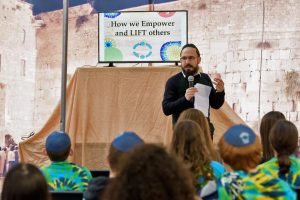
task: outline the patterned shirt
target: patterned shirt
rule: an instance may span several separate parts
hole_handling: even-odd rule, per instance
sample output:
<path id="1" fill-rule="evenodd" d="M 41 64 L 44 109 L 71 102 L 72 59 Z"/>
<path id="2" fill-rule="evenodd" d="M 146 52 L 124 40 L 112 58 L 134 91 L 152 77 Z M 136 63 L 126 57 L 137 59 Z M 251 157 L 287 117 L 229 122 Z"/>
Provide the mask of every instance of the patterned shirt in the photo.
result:
<path id="1" fill-rule="evenodd" d="M 41 170 L 46 178 L 50 190 L 59 191 L 83 191 L 87 188 L 88 184 L 88 183 L 92 178 L 92 176 L 90 172 L 87 168 L 75 165 L 75 164 L 65 161 L 63 162 L 53 162 L 48 166 L 42 167 Z"/>
<path id="2" fill-rule="evenodd" d="M 210 170 L 209 170 L 208 173 L 212 173 L 211 178 L 212 176 L 212 180 L 218 179 L 218 178 L 222 177 L 222 176 L 225 172 L 226 171 L 224 166 L 220 163 L 216 161 L 211 161 L 210 166 Z M 206 181 L 204 176 L 199 176 L 197 180 L 197 190 L 199 194 L 201 192 L 201 188 L 203 188 L 208 181 L 207 179 Z"/>
<path id="3" fill-rule="evenodd" d="M 224 174 L 222 178 L 221 178 L 216 181 L 216 185 L 217 185 L 215 189 L 205 188 L 202 190 L 206 190 L 207 194 L 205 195 L 201 194 L 202 199 L 207 200 L 213 199 L 232 200 L 245 200 L 243 199 L 251 200 L 258 199 L 262 199 L 293 200 L 297 200 L 296 194 L 285 181 L 265 174 L 258 170 L 258 171 L 249 173 L 242 171 L 238 171 L 228 172 Z"/>
<path id="4" fill-rule="evenodd" d="M 300 189 L 300 159 L 294 156 L 289 156 L 291 163 L 291 165 L 288 173 L 284 174 L 280 174 L 279 172 L 279 168 L 278 164 L 277 159 L 276 157 L 260 165 L 259 166 L 258 168 L 262 170 L 264 173 L 269 174 L 275 177 L 278 177 L 288 182 L 293 189 Z"/>
<path id="5" fill-rule="evenodd" d="M 289 184 L 282 180 L 265 174 L 261 171 L 258 171 L 254 173 L 249 173 L 248 176 L 244 177 L 243 181 L 244 183 L 244 189 L 242 193 L 243 197 L 246 199 L 269 199 L 288 200 L 292 200 L 297 199 L 297 196 L 295 192 L 290 188 Z"/>

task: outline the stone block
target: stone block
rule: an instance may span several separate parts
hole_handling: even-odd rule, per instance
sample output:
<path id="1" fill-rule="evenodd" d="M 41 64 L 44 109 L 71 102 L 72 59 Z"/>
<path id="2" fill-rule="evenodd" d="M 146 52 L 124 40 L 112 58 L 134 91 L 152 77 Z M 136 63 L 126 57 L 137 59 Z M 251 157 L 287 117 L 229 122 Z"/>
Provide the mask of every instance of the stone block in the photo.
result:
<path id="1" fill-rule="evenodd" d="M 250 50 L 246 50 L 245 52 L 244 50 L 244 57 L 247 61 L 248 60 L 254 59 L 254 51 Z"/>
<path id="2" fill-rule="evenodd" d="M 226 80 L 225 84 L 231 84 L 232 82 L 233 77 L 233 73 L 229 72 L 231 73 L 226 73 L 225 76 L 225 80 Z"/>
<path id="3" fill-rule="evenodd" d="M 222 53 L 227 51 L 228 49 L 228 43 L 227 41 L 219 40 L 220 41 L 216 40 L 210 40 L 210 47 L 212 51 L 212 52 L 217 53 Z"/>
<path id="4" fill-rule="evenodd" d="M 279 101 L 275 103 L 274 104 L 274 110 L 279 110 L 283 112 L 291 112 L 293 109 L 293 103 L 290 101 L 285 102 L 283 101 Z"/>
<path id="5" fill-rule="evenodd" d="M 226 58 L 227 63 L 228 62 L 230 62 L 234 61 L 234 52 L 230 52 L 232 51 L 226 53 L 227 60 Z"/>
<path id="6" fill-rule="evenodd" d="M 244 41 L 239 41 L 238 44 L 238 50 L 248 50 L 249 48 L 249 40 L 242 40 Z"/>
<path id="7" fill-rule="evenodd" d="M 241 74 L 238 72 L 234 73 L 233 74 L 232 83 L 240 83 L 241 81 Z"/>
<path id="8" fill-rule="evenodd" d="M 242 112 L 241 107 L 241 106 L 238 102 L 236 103 L 232 103 L 231 108 L 237 113 L 241 113 Z"/>
<path id="9" fill-rule="evenodd" d="M 276 60 L 280 59 L 280 50 L 274 50 L 270 52 L 270 59 L 272 60 Z"/>
<path id="10" fill-rule="evenodd" d="M 246 92 L 244 90 L 242 86 L 242 84 L 238 83 L 232 83 L 231 86 L 231 91 L 233 95 L 236 95 L 240 97 L 243 96 L 245 96 Z"/>
<path id="11" fill-rule="evenodd" d="M 289 59 L 290 58 L 290 54 L 291 50 L 289 49 L 285 50 L 280 50 L 280 59 Z"/>
<path id="12" fill-rule="evenodd" d="M 257 111 L 259 110 L 257 108 L 253 108 L 253 110 L 249 112 L 246 112 L 246 121 L 249 122 L 255 121 L 259 121 L 259 116 Z"/>
<path id="13" fill-rule="evenodd" d="M 245 59 L 245 55 L 244 51 L 237 51 L 236 54 L 236 58 L 240 61 L 244 61 Z"/>
<path id="14" fill-rule="evenodd" d="M 283 38 L 279 40 L 279 48 L 282 49 L 287 49 L 294 48 L 296 44 L 295 39 L 291 38 Z"/>
<path id="15" fill-rule="evenodd" d="M 268 60 L 265 67 L 264 68 L 268 70 L 279 70 L 280 68 L 280 60 Z"/>
<path id="16" fill-rule="evenodd" d="M 249 71 L 244 71 L 240 73 L 241 75 L 241 81 L 244 82 L 248 82 L 251 78 L 251 72 Z"/>
<path id="17" fill-rule="evenodd" d="M 272 102 L 268 101 L 265 101 L 261 100 L 260 107 L 261 117 L 262 119 L 263 115 L 273 110 L 272 106 Z"/>
<path id="18" fill-rule="evenodd" d="M 286 119 L 290 121 L 295 122 L 299 121 L 299 119 L 298 112 L 288 112 L 286 118 Z"/>

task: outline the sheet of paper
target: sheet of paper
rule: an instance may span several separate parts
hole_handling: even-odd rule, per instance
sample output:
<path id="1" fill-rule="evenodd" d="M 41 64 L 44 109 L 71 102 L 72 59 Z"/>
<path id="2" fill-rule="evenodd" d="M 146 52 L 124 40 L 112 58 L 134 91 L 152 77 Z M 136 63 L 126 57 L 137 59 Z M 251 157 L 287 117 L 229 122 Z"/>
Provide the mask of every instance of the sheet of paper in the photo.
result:
<path id="1" fill-rule="evenodd" d="M 209 86 L 208 86 L 201 84 L 197 83 L 194 87 L 196 87 L 198 91 L 195 95 L 194 104 L 194 108 L 199 110 L 202 111 L 205 116 L 208 117 L 209 105 L 209 96 L 212 88 Z"/>

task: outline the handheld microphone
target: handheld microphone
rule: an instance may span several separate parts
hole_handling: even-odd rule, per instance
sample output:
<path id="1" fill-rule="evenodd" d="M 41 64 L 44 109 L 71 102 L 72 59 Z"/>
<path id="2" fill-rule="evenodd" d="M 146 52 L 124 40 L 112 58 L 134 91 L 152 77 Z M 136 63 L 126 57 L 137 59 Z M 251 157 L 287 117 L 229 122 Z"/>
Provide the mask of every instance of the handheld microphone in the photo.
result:
<path id="1" fill-rule="evenodd" d="M 188 76 L 189 88 L 192 87 L 194 87 L 194 76 Z"/>

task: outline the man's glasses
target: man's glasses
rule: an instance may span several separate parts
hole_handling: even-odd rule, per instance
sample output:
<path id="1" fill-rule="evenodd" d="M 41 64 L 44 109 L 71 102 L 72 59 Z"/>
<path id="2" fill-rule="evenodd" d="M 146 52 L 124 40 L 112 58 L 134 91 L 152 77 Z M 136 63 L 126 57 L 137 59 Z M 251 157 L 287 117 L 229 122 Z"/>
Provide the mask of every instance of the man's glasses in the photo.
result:
<path id="1" fill-rule="evenodd" d="M 187 56 L 189 57 L 184 56 L 179 59 L 182 61 L 187 61 L 188 60 L 192 61 L 196 59 L 196 57 L 192 56 Z"/>

